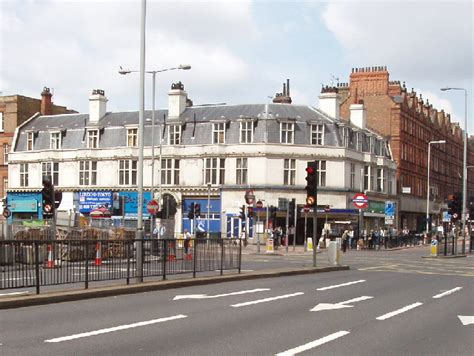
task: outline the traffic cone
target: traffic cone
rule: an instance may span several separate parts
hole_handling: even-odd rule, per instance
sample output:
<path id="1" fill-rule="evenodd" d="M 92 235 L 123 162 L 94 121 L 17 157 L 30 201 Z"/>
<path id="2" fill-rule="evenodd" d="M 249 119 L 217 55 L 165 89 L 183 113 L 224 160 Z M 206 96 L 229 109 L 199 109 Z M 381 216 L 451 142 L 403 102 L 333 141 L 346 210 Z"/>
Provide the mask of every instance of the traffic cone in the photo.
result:
<path id="1" fill-rule="evenodd" d="M 54 262 L 53 255 L 52 246 L 50 243 L 47 248 L 48 250 L 48 258 L 46 268 L 53 268 L 55 267 Z"/>
<path id="2" fill-rule="evenodd" d="M 98 242 L 96 244 L 96 251 L 95 266 L 100 266 L 102 265 L 101 248 L 101 244 L 102 243 Z"/>

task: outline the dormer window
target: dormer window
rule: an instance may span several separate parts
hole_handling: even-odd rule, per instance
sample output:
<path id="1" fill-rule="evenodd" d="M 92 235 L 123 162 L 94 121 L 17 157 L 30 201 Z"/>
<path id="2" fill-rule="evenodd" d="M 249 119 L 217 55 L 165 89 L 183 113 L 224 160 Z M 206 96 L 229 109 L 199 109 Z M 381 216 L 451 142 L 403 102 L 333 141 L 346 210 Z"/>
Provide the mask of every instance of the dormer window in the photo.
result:
<path id="1" fill-rule="evenodd" d="M 280 143 L 287 144 L 293 144 L 294 142 L 294 123 L 288 122 L 280 122 Z"/>
<path id="2" fill-rule="evenodd" d="M 349 128 L 347 127 L 342 127 L 341 130 L 342 137 L 342 141 L 343 147 L 348 147 L 349 145 L 350 138 L 349 135 Z"/>
<path id="3" fill-rule="evenodd" d="M 311 127 L 311 144 L 313 145 L 317 145 L 319 146 L 324 145 L 324 125 L 322 124 L 312 124 Z"/>
<path id="4" fill-rule="evenodd" d="M 97 129 L 91 129 L 87 131 L 87 147 L 90 148 L 98 148 L 99 146 L 99 130 Z"/>
<path id="5" fill-rule="evenodd" d="M 26 133 L 27 137 L 27 143 L 26 147 L 27 151 L 32 151 L 34 148 L 34 132 L 31 131 Z"/>
<path id="6" fill-rule="evenodd" d="M 253 126 L 254 122 L 249 120 L 245 120 L 240 122 L 240 143 L 252 143 L 253 141 Z"/>
<path id="7" fill-rule="evenodd" d="M 375 147 L 376 141 L 375 137 L 371 136 L 370 139 L 369 143 L 370 145 L 370 153 L 374 154 L 375 152 Z"/>
<path id="8" fill-rule="evenodd" d="M 224 144 L 225 142 L 225 122 L 217 122 L 219 123 L 214 123 L 212 124 L 213 130 L 212 135 L 214 144 Z"/>
<path id="9" fill-rule="evenodd" d="M 127 130 L 127 147 L 137 147 L 138 145 L 138 129 L 136 128 L 130 128 L 128 129 Z"/>
<path id="10" fill-rule="evenodd" d="M 61 132 L 59 131 L 55 131 L 50 133 L 50 148 L 54 150 L 59 150 L 61 147 Z"/>
<path id="11" fill-rule="evenodd" d="M 172 145 L 179 145 L 181 144 L 181 140 L 182 126 L 180 125 L 170 125 L 168 126 L 169 140 L 169 144 Z"/>
<path id="12" fill-rule="evenodd" d="M 362 151 L 363 149 L 363 134 L 361 132 L 357 132 L 356 141 L 357 139 L 356 146 L 356 150 L 358 151 Z"/>

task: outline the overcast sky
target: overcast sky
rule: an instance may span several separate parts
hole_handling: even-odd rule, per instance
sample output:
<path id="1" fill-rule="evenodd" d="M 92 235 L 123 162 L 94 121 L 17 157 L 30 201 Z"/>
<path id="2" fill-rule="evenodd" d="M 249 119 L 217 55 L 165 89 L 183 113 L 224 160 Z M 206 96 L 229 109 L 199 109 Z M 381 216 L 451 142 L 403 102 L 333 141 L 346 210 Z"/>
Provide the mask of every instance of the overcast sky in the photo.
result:
<path id="1" fill-rule="evenodd" d="M 167 93 L 172 82 L 182 81 L 194 104 L 220 103 L 237 104 L 270 102 L 275 93 L 282 91 L 282 83 L 289 78 L 293 103 L 317 106 L 321 85 L 333 81 L 348 82 L 352 67 L 387 66 L 392 80 L 405 81 L 409 90 L 413 88 L 438 109 L 443 109 L 464 127 L 464 97 L 462 92 L 441 92 L 438 88 L 446 86 L 467 88 L 469 95 L 469 117 L 472 117 L 473 89 L 473 5 L 471 1 L 345 1 L 332 2 L 314 1 L 185 1 L 147 0 L 146 64 L 147 70 L 157 70 L 191 63 L 192 70 L 166 72 L 157 75 L 156 108 L 167 108 Z M 81 112 L 88 112 L 88 97 L 93 89 L 105 89 L 109 111 L 138 110 L 139 74 L 118 75 L 119 66 L 139 70 L 140 24 L 140 0 L 128 1 L 65 0 L 57 1 L 35 0 L 0 0 L 0 91 L 5 95 L 18 94 L 38 98 L 43 87 L 49 87 L 54 91 L 53 102 Z M 151 76 L 147 76 L 146 107 L 151 108 Z M 470 118 L 468 126 L 469 133 L 473 135 L 474 123 Z"/>

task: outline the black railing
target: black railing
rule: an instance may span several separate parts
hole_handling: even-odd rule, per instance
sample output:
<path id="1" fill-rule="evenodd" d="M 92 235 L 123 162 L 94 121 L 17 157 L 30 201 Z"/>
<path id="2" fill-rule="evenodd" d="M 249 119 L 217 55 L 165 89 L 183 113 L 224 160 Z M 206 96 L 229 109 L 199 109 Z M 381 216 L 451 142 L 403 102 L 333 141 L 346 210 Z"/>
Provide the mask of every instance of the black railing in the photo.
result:
<path id="1" fill-rule="evenodd" d="M 192 274 L 195 278 L 197 273 L 219 271 L 222 275 L 224 270 L 236 269 L 240 272 L 241 241 L 225 239 L 203 239 L 179 240 L 175 239 L 143 240 L 105 240 L 0 240 L 0 289 L 27 288 L 35 287 L 37 293 L 41 292 L 39 287 L 72 283 L 84 283 L 86 290 L 91 282 L 96 282 L 123 279 L 128 284 L 132 278 L 142 277 L 161 277 L 165 280 L 169 275 Z M 142 244 L 142 271 L 138 270 L 136 255 L 138 244 Z"/>

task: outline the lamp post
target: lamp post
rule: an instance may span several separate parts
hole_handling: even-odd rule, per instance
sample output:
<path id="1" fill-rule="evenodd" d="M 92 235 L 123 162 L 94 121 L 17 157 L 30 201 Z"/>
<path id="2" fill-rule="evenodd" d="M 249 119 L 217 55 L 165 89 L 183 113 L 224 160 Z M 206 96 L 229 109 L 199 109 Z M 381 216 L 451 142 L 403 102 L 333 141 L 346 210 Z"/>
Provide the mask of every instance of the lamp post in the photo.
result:
<path id="1" fill-rule="evenodd" d="M 465 252 L 465 247 L 466 233 L 465 229 L 467 216 L 466 215 L 467 188 L 467 142 L 468 138 L 467 127 L 467 89 L 463 88 L 453 87 L 446 87 L 439 90 L 444 91 L 448 91 L 453 90 L 464 91 L 465 103 L 465 120 L 464 124 L 463 161 L 463 185 L 462 194 L 463 198 L 462 205 L 462 212 L 461 216 L 462 220 L 462 234 L 463 238 L 462 251 L 463 255 Z"/>
<path id="2" fill-rule="evenodd" d="M 427 189 L 426 210 L 426 235 L 428 236 L 429 230 L 430 232 L 429 225 L 429 207 L 430 187 L 430 162 L 431 144 L 444 144 L 447 142 L 444 140 L 440 140 L 438 141 L 429 141 L 428 146 L 428 154 L 427 175 Z"/>

